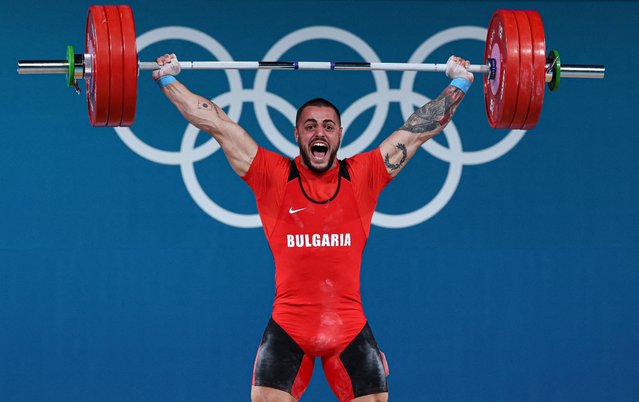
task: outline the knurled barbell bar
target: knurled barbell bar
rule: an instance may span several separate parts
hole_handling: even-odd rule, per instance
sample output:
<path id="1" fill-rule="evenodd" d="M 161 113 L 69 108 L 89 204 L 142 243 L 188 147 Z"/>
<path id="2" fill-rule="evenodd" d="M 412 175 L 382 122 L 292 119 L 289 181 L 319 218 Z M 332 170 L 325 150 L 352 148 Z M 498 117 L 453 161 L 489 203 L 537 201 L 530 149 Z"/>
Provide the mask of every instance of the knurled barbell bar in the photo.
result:
<path id="1" fill-rule="evenodd" d="M 539 12 L 531 10 L 498 10 L 492 15 L 487 34 L 483 65 L 470 65 L 469 72 L 484 74 L 484 98 L 489 123 L 493 128 L 508 129 L 533 129 L 541 112 L 546 82 L 552 91 L 559 87 L 560 78 L 604 78 L 605 67 L 601 65 L 573 65 L 561 64 L 558 51 L 553 50 L 546 56 L 545 33 Z M 129 5 L 94 5 L 89 7 L 86 25 L 84 54 L 75 54 L 72 46 L 67 46 L 67 60 L 19 60 L 17 70 L 19 74 L 43 74 L 54 73 L 67 74 L 67 84 L 80 93 L 77 79 L 84 79 L 91 126 L 130 126 L 134 122 L 137 93 L 137 78 L 140 70 L 153 70 L 160 67 L 154 62 L 140 62 L 137 55 L 135 27 L 132 10 Z M 182 70 L 264 69 L 277 70 L 366 70 L 437 72 L 445 70 L 446 64 L 417 63 L 245 61 L 180 61 Z"/>

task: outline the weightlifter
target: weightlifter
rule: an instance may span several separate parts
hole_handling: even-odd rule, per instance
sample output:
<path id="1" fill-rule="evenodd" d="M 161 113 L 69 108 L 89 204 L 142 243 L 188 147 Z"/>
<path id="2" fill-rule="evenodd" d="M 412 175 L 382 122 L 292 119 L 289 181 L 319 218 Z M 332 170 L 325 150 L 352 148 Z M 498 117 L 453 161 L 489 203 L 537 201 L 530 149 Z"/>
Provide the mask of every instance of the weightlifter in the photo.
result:
<path id="1" fill-rule="evenodd" d="M 340 402 L 388 401 L 387 363 L 375 340 L 363 311 L 360 294 L 360 264 L 377 200 L 381 191 L 404 167 L 422 144 L 443 130 L 451 119 L 473 81 L 473 74 L 467 71 L 470 62 L 452 55 L 447 62 L 446 75 L 453 80 L 437 98 L 415 111 L 405 123 L 374 149 L 343 160 L 335 159 L 342 137 L 339 110 L 329 101 L 319 98 L 308 101 L 298 109 L 294 129 L 294 136 L 301 154 L 292 160 L 260 147 L 242 127 L 230 119 L 221 108 L 205 98 L 194 94 L 176 79 L 181 69 L 176 56 L 167 54 L 156 59 L 160 67 L 151 74 L 164 93 L 190 123 L 211 135 L 220 145 L 231 167 L 253 190 L 266 237 L 274 257 L 276 291 L 272 314 L 264 332 L 255 360 L 251 393 L 252 401 L 296 401 L 300 399 L 310 380 L 316 356 L 320 356 L 327 381 Z"/>

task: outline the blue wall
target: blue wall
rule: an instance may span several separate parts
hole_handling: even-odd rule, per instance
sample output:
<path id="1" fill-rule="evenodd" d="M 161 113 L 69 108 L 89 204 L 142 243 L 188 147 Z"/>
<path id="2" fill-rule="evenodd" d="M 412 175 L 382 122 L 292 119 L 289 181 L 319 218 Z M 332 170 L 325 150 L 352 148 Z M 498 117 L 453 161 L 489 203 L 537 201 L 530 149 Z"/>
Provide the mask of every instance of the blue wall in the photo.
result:
<path id="1" fill-rule="evenodd" d="M 541 119 L 535 130 L 522 134 L 487 127 L 480 84 L 473 87 L 448 129 L 416 157 L 380 198 L 378 213 L 401 216 L 428 205 L 432 213 L 416 218 L 387 218 L 401 228 L 390 228 L 378 214 L 365 255 L 362 284 L 366 312 L 391 368 L 390 389 L 394 401 L 631 401 L 639 396 L 639 204 L 636 119 L 639 61 L 635 27 L 639 24 L 639 2 L 522 2 L 330 1 L 198 2 L 187 0 L 169 6 L 142 0 L 133 5 L 138 37 L 168 26 L 188 27 L 224 48 L 234 60 L 262 60 L 286 35 L 308 27 L 327 26 L 344 30 L 337 39 L 305 39 L 295 46 L 283 46 L 282 60 L 363 60 L 356 50 L 366 48 L 382 61 L 406 62 L 423 43 L 444 30 L 453 29 L 425 61 L 442 62 L 453 52 L 480 63 L 484 44 L 467 33 L 485 29 L 495 8 L 538 8 L 544 20 L 548 47 L 560 50 L 564 64 L 607 64 L 605 80 L 562 80 L 559 92 L 547 91 Z M 151 81 L 147 71 L 140 75 L 137 121 L 130 132 L 89 128 L 84 98 L 65 88 L 62 76 L 16 76 L 14 60 L 63 57 L 67 43 L 82 49 L 87 3 L 73 6 L 28 1 L 6 4 L 0 16 L 2 67 L 0 158 L 0 401 L 248 401 L 253 358 L 270 311 L 274 289 L 271 257 L 261 229 L 236 227 L 245 220 L 251 227 L 256 210 L 250 192 L 204 135 L 195 135 Z M 227 93 L 236 97 L 235 116 L 259 143 L 272 150 L 292 144 L 291 109 L 310 97 L 326 96 L 351 115 L 344 146 L 357 151 L 375 146 L 405 119 L 399 103 L 435 97 L 448 81 L 443 75 L 421 74 L 399 95 L 379 92 L 385 76 L 392 91 L 400 88 L 402 73 L 379 74 L 344 72 L 271 72 L 264 93 L 232 89 L 224 72 L 184 72 L 180 77 L 192 90 L 212 98 Z M 176 36 L 141 48 L 140 58 L 147 61 L 173 50 L 183 59 L 214 59 L 203 43 Z M 321 370 L 317 369 L 304 401 L 333 400 Z M 256 72 L 246 71 L 233 77 L 247 90 L 256 89 Z M 266 138 L 262 128 L 271 122 L 287 140 Z M 225 224 L 213 203 L 242 217 Z M 367 132 L 373 144 L 347 146 Z M 259 102 L 268 105 L 268 112 L 253 110 Z M 371 100 L 361 113 L 355 107 Z M 512 140 L 512 148 L 495 146 Z"/>

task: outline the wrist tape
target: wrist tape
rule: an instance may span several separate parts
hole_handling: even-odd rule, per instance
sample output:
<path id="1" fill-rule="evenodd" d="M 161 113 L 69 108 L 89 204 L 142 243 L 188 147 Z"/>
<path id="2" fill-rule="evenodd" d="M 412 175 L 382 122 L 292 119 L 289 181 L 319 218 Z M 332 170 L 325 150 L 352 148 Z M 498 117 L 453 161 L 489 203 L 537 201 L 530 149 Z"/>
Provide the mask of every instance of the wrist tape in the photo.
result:
<path id="1" fill-rule="evenodd" d="M 176 81 L 177 81 L 175 77 L 171 75 L 164 75 L 155 80 L 155 81 L 161 89 L 162 88 Z"/>
<path id="2" fill-rule="evenodd" d="M 471 85 L 471 81 L 461 78 L 456 78 L 451 81 L 450 85 L 458 88 L 461 90 L 466 94 Z"/>

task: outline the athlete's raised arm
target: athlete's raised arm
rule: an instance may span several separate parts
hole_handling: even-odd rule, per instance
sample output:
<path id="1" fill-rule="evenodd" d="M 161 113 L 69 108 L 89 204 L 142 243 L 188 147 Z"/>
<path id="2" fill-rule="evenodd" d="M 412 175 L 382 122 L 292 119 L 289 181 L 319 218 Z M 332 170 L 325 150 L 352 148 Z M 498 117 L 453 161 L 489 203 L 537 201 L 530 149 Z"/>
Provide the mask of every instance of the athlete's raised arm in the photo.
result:
<path id="1" fill-rule="evenodd" d="M 198 128 L 210 134 L 220 145 L 232 169 L 240 176 L 246 175 L 253 159 L 257 153 L 258 145 L 240 125 L 230 119 L 222 109 L 211 101 L 193 93 L 174 77 L 180 72 L 179 62 L 174 54 L 167 54 L 156 59 L 161 68 L 153 71 L 152 75 L 166 96 L 178 109 L 185 119 Z"/>
<path id="2" fill-rule="evenodd" d="M 420 146 L 443 130 L 451 119 L 473 81 L 473 74 L 467 71 L 470 62 L 452 55 L 447 62 L 446 75 L 453 80 L 450 85 L 446 87 L 438 97 L 424 105 L 413 113 L 402 126 L 383 141 L 379 148 L 389 174 L 393 177 L 397 175 L 412 157 Z"/>

